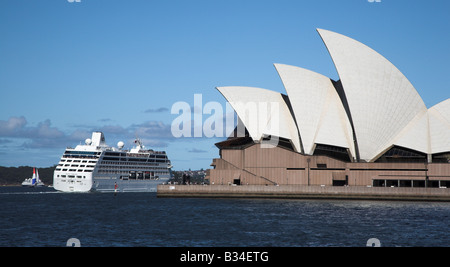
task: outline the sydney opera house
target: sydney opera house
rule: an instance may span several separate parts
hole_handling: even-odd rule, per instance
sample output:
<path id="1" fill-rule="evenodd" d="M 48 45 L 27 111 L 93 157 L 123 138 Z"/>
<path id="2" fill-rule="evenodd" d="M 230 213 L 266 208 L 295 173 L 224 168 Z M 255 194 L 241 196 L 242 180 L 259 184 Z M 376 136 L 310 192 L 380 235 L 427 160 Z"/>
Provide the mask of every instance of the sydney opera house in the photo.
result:
<path id="1" fill-rule="evenodd" d="M 331 31 L 319 29 L 317 30 L 330 54 L 340 79 L 335 81 L 323 75 L 295 66 L 274 64 L 286 90 L 286 94 L 260 88 L 246 87 L 217 87 L 219 91 L 233 107 L 239 119 L 235 132 L 226 140 L 216 144 L 220 151 L 220 158 L 214 159 L 209 174 L 210 184 L 263 185 L 309 185 L 342 186 L 405 187 L 450 187 L 450 98 L 430 108 L 426 107 L 421 97 L 411 83 L 391 62 L 369 47 L 353 39 Z M 271 104 L 272 108 L 256 108 L 262 103 Z M 274 146 L 267 146 L 265 141 L 277 140 Z"/>

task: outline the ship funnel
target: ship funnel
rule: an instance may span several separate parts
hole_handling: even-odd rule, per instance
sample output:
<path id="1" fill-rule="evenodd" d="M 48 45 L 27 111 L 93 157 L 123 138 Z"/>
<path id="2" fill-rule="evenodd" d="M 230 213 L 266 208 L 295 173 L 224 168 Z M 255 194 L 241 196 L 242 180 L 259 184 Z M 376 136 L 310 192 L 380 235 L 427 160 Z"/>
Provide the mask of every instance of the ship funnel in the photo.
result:
<path id="1" fill-rule="evenodd" d="M 92 145 L 97 147 L 100 146 L 106 146 L 105 139 L 105 138 L 102 132 L 93 132 L 92 135 Z"/>

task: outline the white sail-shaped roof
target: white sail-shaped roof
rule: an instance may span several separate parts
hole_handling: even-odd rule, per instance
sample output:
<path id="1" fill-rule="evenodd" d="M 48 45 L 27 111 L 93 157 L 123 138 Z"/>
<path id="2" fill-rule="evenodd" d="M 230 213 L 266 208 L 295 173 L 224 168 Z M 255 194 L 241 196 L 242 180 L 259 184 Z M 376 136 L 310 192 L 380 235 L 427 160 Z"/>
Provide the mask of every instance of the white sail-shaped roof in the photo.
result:
<path id="1" fill-rule="evenodd" d="M 268 135 L 290 139 L 296 152 L 301 152 L 300 140 L 294 119 L 281 93 L 276 92 L 265 89 L 250 87 L 216 87 L 227 100 L 236 112 L 240 119 L 244 124 L 253 140 L 260 142 L 264 135 Z"/>
<path id="2" fill-rule="evenodd" d="M 431 141 L 431 150 L 432 154 L 435 154 L 450 151 L 450 99 L 448 99 L 430 108 L 428 112 L 429 116 L 429 126 Z"/>
<path id="3" fill-rule="evenodd" d="M 323 144 L 348 148 L 352 156 L 364 161 L 375 161 L 393 146 L 398 146 L 424 153 L 429 155 L 450 152 L 450 98 L 428 109 L 411 83 L 391 62 L 369 47 L 351 38 L 330 31 L 317 29 L 333 60 L 340 78 L 340 82 L 335 82 L 320 74 L 298 67 L 280 64 L 274 64 L 287 92 L 287 96 L 264 89 L 249 87 L 221 87 L 217 88 L 231 104 L 239 116 L 240 121 L 244 124 L 253 140 L 260 142 L 264 135 L 277 136 L 291 140 L 295 151 L 313 156 L 316 144 Z M 276 104 L 276 113 L 265 109 L 259 105 Z"/>
<path id="4" fill-rule="evenodd" d="M 430 131 L 429 130 L 429 115 L 428 110 L 419 114 L 403 129 L 395 140 L 394 140 L 392 145 L 395 145 L 407 148 L 431 155 Z"/>
<path id="5" fill-rule="evenodd" d="M 298 67 L 280 64 L 274 64 L 277 70 L 288 94 L 299 130 L 305 154 L 312 155 L 316 144 L 324 144 L 349 148 L 352 155 L 355 155 L 352 138 L 352 129 L 342 103 L 330 79 L 320 74 Z"/>
<path id="6" fill-rule="evenodd" d="M 355 40 L 340 34 L 325 30 L 317 29 L 323 40 L 333 60 L 341 80 L 348 102 L 358 143 L 361 160 L 373 161 L 392 144 L 400 132 L 422 113 L 426 111 L 426 106 L 415 89 L 405 76 L 389 61 L 369 47 Z"/>
<path id="7" fill-rule="evenodd" d="M 403 130 L 395 144 L 396 145 L 408 148 L 428 154 L 436 154 L 450 151 L 450 99 L 448 99 L 436 105 L 419 115 Z"/>

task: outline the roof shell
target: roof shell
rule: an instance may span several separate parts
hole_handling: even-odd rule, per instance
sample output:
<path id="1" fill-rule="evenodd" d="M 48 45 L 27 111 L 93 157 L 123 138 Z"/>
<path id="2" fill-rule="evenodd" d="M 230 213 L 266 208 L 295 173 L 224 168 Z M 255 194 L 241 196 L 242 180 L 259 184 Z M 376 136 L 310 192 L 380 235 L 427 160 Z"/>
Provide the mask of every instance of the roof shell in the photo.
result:
<path id="1" fill-rule="evenodd" d="M 429 109 L 428 113 L 429 117 L 430 136 L 431 142 L 431 153 L 433 154 L 445 152 L 450 152 L 450 98 Z"/>
<path id="2" fill-rule="evenodd" d="M 392 145 L 399 133 L 415 119 L 427 110 L 422 99 L 409 81 L 393 64 L 371 48 L 355 40 L 340 34 L 325 30 L 317 29 L 323 40 L 334 62 L 344 88 L 352 117 L 359 148 L 360 158 L 367 161 L 374 161 L 384 151 Z"/>
<path id="3" fill-rule="evenodd" d="M 340 98 L 330 79 L 327 77 L 309 70 L 294 66 L 279 64 L 274 64 L 277 70 L 288 94 L 299 130 L 305 154 L 313 155 L 316 144 L 324 144 L 350 148 L 352 155 L 355 155 L 353 146 L 351 126 Z"/>
<path id="4" fill-rule="evenodd" d="M 300 138 L 298 132 L 294 119 L 281 93 L 264 89 L 252 87 L 247 87 L 234 86 L 230 87 L 216 87 L 227 100 L 236 112 L 239 118 L 245 126 L 254 141 L 260 142 L 265 135 L 270 135 L 276 137 L 281 137 L 291 140 L 295 150 L 301 152 Z"/>

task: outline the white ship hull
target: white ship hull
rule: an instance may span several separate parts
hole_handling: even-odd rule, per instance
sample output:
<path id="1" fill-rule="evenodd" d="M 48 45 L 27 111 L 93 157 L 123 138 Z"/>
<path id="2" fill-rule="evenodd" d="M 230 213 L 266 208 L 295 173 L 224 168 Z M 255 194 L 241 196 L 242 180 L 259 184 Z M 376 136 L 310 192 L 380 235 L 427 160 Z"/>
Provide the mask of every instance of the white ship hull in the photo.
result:
<path id="1" fill-rule="evenodd" d="M 93 186 L 91 191 L 100 192 L 156 192 L 157 185 L 168 181 L 170 178 L 165 178 L 154 180 L 122 180 L 114 178 L 104 178 L 102 179 L 95 179 Z"/>
<path id="2" fill-rule="evenodd" d="M 121 179 L 116 177 L 104 177 L 91 179 L 93 178 L 90 174 L 87 178 L 76 178 L 72 179 L 62 178 L 54 178 L 54 189 L 63 192 L 76 192 L 80 193 L 87 192 L 156 192 L 157 185 L 167 182 L 171 177 L 160 178 L 156 179 L 142 180 Z"/>
<path id="3" fill-rule="evenodd" d="M 32 179 L 26 179 L 23 183 L 22 181 L 22 186 L 27 187 L 33 187 L 34 185 L 31 180 Z"/>
<path id="4" fill-rule="evenodd" d="M 91 190 L 93 182 L 92 181 L 92 175 L 87 175 L 87 177 L 83 178 L 54 177 L 53 185 L 54 189 L 59 191 L 66 192 L 88 192 Z"/>
<path id="5" fill-rule="evenodd" d="M 46 185 L 42 183 L 42 182 L 34 184 L 33 184 L 29 182 L 23 182 L 22 185 L 24 187 L 43 187 Z"/>

